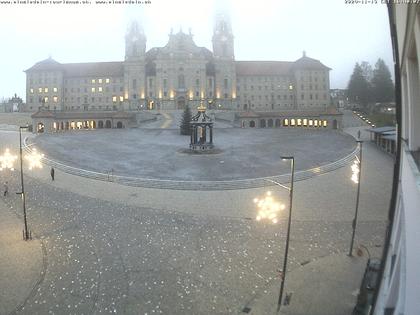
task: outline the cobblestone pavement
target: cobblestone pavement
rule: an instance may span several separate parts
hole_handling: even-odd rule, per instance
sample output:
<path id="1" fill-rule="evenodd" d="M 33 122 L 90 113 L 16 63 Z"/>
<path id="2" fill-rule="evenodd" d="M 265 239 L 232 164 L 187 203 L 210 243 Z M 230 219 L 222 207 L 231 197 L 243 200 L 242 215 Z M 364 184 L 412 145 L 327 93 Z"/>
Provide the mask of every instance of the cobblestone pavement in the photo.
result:
<path id="1" fill-rule="evenodd" d="M 339 131 L 333 130 L 286 129 L 214 128 L 214 144 L 219 151 L 214 154 L 189 154 L 181 151 L 189 148 L 190 137 L 180 135 L 178 129 L 138 129 L 121 130 L 81 130 L 70 132 L 39 135 L 33 139 L 36 148 L 45 153 L 47 157 L 73 167 L 104 173 L 109 173 L 112 169 L 112 174 L 117 175 L 168 180 L 206 181 L 244 179 L 277 175 L 289 172 L 289 167 L 281 161 L 280 156 L 294 154 L 298 161 L 296 170 L 304 170 L 333 162 L 353 152 L 355 145 L 353 138 Z"/>
<path id="2" fill-rule="evenodd" d="M 16 303 L 9 298 L 4 302 L 14 306 L 17 314 L 218 314 L 241 313 L 245 305 L 255 304 L 279 283 L 279 271 L 283 256 L 287 216 L 281 217 L 278 225 L 256 222 L 252 199 L 262 194 L 263 189 L 224 192 L 194 193 L 126 187 L 111 183 L 104 183 L 57 172 L 55 183 L 48 179 L 48 170 L 44 169 L 25 177 L 27 192 L 28 219 L 35 238 L 44 245 L 45 278 L 37 284 L 34 292 Z M 291 272 L 320 258 L 348 251 L 356 188 L 349 181 L 349 169 L 343 168 L 336 171 L 296 183 L 289 266 Z M 360 214 L 355 241 L 374 248 L 382 246 L 392 175 L 392 159 L 371 145 L 365 144 L 365 166 L 363 170 Z M 21 214 L 21 200 L 13 193 L 19 190 L 18 173 L 8 176 L 10 196 L 4 199 L 6 212 Z M 28 270 L 29 266 L 23 261 L 16 261 L 16 270 Z M 9 134 L 1 133 L 3 143 L 16 140 Z M 16 279 L 19 287 L 28 285 L 23 279 Z M 284 192 L 278 195 L 283 199 L 288 197 Z"/>

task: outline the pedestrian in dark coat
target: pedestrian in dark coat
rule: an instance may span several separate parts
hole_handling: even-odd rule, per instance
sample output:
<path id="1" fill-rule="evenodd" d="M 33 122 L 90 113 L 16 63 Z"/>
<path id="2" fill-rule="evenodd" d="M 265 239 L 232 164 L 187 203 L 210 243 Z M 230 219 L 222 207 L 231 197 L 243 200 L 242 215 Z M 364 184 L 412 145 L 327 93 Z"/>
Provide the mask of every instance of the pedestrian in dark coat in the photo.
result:
<path id="1" fill-rule="evenodd" d="M 55 171 L 53 167 L 52 167 L 50 172 L 52 181 L 54 181 Z"/>
<path id="2" fill-rule="evenodd" d="M 8 184 L 7 180 L 4 184 L 4 196 L 7 196 L 8 194 Z"/>

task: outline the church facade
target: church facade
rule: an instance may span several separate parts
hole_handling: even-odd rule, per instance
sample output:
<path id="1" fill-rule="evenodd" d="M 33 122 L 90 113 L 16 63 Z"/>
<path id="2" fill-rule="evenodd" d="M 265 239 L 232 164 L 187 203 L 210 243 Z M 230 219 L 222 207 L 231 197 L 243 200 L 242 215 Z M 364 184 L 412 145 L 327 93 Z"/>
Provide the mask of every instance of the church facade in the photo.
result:
<path id="1" fill-rule="evenodd" d="M 72 113 L 83 118 L 83 113 L 104 112 L 127 112 L 148 109 L 169 110 L 198 107 L 201 102 L 211 109 L 225 109 L 239 111 L 267 112 L 292 111 L 325 112 L 330 105 L 329 86 L 329 68 L 318 61 L 304 55 L 294 62 L 276 61 L 236 61 L 234 53 L 234 37 L 229 21 L 220 17 L 215 23 L 212 40 L 213 51 L 195 44 L 191 33 L 171 32 L 167 44 L 163 47 L 156 47 L 146 50 L 146 36 L 137 23 L 132 23 L 125 37 L 125 60 L 120 62 L 107 62 L 62 64 L 50 58 L 37 63 L 26 71 L 26 89 L 27 109 L 31 111 L 46 111 Z"/>

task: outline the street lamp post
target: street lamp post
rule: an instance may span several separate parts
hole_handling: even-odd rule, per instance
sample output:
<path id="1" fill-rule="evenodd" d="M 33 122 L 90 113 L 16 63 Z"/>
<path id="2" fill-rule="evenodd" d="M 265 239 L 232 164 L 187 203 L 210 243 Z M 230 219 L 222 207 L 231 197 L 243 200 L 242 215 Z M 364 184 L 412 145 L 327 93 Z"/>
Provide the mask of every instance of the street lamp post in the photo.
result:
<path id="1" fill-rule="evenodd" d="M 363 141 L 359 140 L 357 140 L 357 142 L 359 146 L 359 157 L 352 166 L 353 175 L 352 176 L 352 181 L 356 183 L 357 183 L 357 191 L 356 204 L 354 217 L 352 223 L 352 236 L 348 256 L 352 256 L 353 246 L 357 221 L 358 211 L 359 207 L 360 187 L 360 183 L 362 164 L 362 147 Z"/>
<path id="2" fill-rule="evenodd" d="M 282 160 L 290 160 L 291 164 L 291 184 L 289 190 L 289 211 L 287 231 L 285 251 L 283 263 L 283 267 L 281 279 L 281 283 L 278 302 L 277 309 L 278 313 L 281 307 L 281 306 L 284 288 L 284 286 L 286 275 L 287 262 L 290 237 L 291 220 L 292 214 L 293 189 L 294 183 L 294 171 L 295 163 L 294 158 L 295 157 L 292 156 L 288 157 L 282 157 Z"/>
<path id="3" fill-rule="evenodd" d="M 277 307 L 277 313 L 280 311 L 283 295 L 286 274 L 288 254 L 290 235 L 291 226 L 292 210 L 293 192 L 294 184 L 294 177 L 295 161 L 293 156 L 280 157 L 283 161 L 287 160 L 291 160 L 291 181 L 290 188 L 276 181 L 269 179 L 264 179 L 289 191 L 289 211 L 286 240 L 285 251 L 283 262 L 283 268 L 281 272 L 281 283 Z M 255 198 L 253 203 L 256 203 L 259 210 L 257 215 L 256 220 L 259 221 L 263 219 L 268 219 L 274 224 L 278 222 L 277 216 L 278 212 L 285 209 L 284 205 L 277 202 L 272 198 L 271 192 L 267 192 L 265 198 L 261 199 Z"/>
<path id="4" fill-rule="evenodd" d="M 26 204 L 24 186 L 23 168 L 22 147 L 22 136 L 21 131 L 22 129 L 26 129 L 28 127 L 24 127 L 20 126 L 19 129 L 19 136 L 20 156 L 20 167 L 21 187 L 21 191 L 16 194 L 20 194 L 22 198 L 23 209 L 24 221 L 24 227 L 23 236 L 24 240 L 28 240 L 31 239 L 30 231 L 28 229 L 27 221 L 26 208 Z"/>

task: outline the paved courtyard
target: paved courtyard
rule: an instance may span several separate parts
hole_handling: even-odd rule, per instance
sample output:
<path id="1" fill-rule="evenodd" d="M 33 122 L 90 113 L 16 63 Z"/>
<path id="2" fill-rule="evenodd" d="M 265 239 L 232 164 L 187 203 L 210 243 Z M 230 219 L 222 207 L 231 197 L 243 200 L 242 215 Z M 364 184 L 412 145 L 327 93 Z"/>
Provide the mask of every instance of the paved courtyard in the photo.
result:
<path id="1" fill-rule="evenodd" d="M 8 272 L 9 277 L 0 276 L 0 287 L 9 289 L 0 293 L 0 314 L 241 314 L 245 306 L 254 314 L 274 314 L 279 286 L 279 271 L 283 256 L 287 215 L 282 213 L 279 224 L 274 225 L 255 221 L 255 207 L 252 200 L 270 189 L 279 200 L 287 201 L 287 192 L 272 187 L 231 191 L 187 191 L 165 190 L 131 187 L 74 176 L 57 170 L 55 182 L 50 181 L 48 168 L 26 172 L 25 182 L 27 192 L 28 220 L 36 240 L 29 242 L 21 242 L 21 199 L 13 193 L 20 190 L 18 172 L 2 173 L 2 179 L 9 181 L 10 195 L 0 199 L 0 247 L 7 255 L 0 256 L 0 273 Z M 289 263 L 289 273 L 286 283 L 286 292 L 294 291 L 291 305 L 283 308 L 284 314 L 305 314 L 301 307 L 303 301 L 312 307 L 310 314 L 350 314 L 363 269 L 364 259 L 355 264 L 344 253 L 348 252 L 355 201 L 355 186 L 349 179 L 351 171 L 348 166 L 337 170 L 296 183 Z M 379 255 L 383 240 L 392 180 L 392 158 L 366 142 L 364 153 L 359 219 L 355 244 L 365 244 L 373 255 Z M 327 284 L 331 277 L 317 278 L 324 265 L 330 274 L 340 277 L 349 262 L 353 271 L 345 276 L 351 289 L 318 294 L 305 289 L 305 279 Z M 4 130 L 0 135 L 1 148 L 8 144 L 17 153 L 18 133 Z M 354 135 L 358 127 L 346 130 Z M 325 303 L 330 303 L 327 311 Z"/>
<path id="2" fill-rule="evenodd" d="M 280 160 L 281 155 L 294 155 L 297 161 L 296 166 L 298 170 L 313 168 L 335 161 L 351 153 L 355 148 L 354 138 L 341 132 L 333 130 L 271 129 L 216 128 L 214 132 L 214 142 L 221 153 L 200 155 L 182 153 L 181 150 L 189 148 L 189 137 L 179 135 L 179 129 L 144 128 L 140 129 L 80 131 L 54 134 L 44 134 L 36 137 L 32 142 L 50 158 L 60 161 L 70 166 L 103 173 L 111 172 L 116 175 L 175 180 L 224 180 L 262 177 L 283 174 L 289 172 L 289 166 Z"/>

